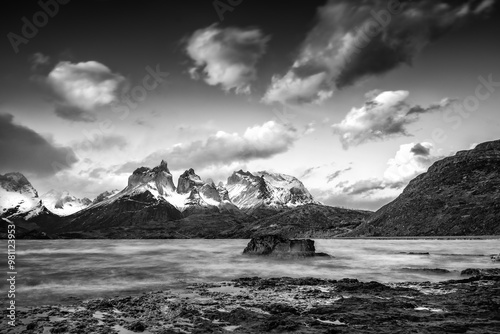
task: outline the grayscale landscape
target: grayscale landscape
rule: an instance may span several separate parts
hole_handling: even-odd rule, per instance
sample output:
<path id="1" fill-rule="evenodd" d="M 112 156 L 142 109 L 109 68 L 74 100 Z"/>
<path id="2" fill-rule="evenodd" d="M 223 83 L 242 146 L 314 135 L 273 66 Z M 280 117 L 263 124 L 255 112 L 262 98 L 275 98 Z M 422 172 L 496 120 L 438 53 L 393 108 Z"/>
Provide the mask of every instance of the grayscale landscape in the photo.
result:
<path id="1" fill-rule="evenodd" d="M 0 85 L 0 238 L 3 272 L 0 281 L 1 333 L 146 333 L 500 333 L 500 169 L 500 6 L 496 0 L 387 0 L 319 0 L 298 2 L 229 0 L 183 2 L 96 0 L 28 0 L 3 4 Z"/>

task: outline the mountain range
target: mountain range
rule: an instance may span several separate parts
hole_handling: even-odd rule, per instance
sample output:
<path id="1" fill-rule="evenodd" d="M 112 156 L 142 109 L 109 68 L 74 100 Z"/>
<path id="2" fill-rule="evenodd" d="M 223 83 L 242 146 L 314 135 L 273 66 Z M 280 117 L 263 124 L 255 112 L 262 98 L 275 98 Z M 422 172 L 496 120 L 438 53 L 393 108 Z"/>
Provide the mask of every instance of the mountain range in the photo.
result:
<path id="1" fill-rule="evenodd" d="M 376 212 L 344 209 L 326 206 L 315 200 L 299 179 L 292 176 L 264 171 L 252 173 L 240 170 L 229 176 L 226 183 L 215 184 L 211 179 L 204 180 L 190 168 L 179 176 L 176 185 L 166 162 L 162 161 L 155 168 L 139 167 L 129 176 L 127 186 L 122 190 L 105 191 L 93 200 L 77 198 L 64 191 L 52 190 L 41 196 L 21 173 L 8 173 L 0 176 L 0 217 L 16 223 L 21 237 L 104 238 L 248 238 L 254 235 L 278 233 L 290 237 L 328 238 L 341 236 L 356 237 L 397 236 L 500 235 L 500 140 L 479 144 L 474 150 L 463 151 L 434 163 L 428 170 L 411 181 L 399 197 Z"/>
<path id="2" fill-rule="evenodd" d="M 188 169 L 178 177 L 177 186 L 166 162 L 162 161 L 155 168 L 139 167 L 129 176 L 127 186 L 122 190 L 107 191 L 99 195 L 92 201 L 86 198 L 79 199 L 66 192 L 52 190 L 40 197 L 29 181 L 20 173 L 10 173 L 2 176 L 1 217 L 15 221 L 22 228 L 35 230 L 62 237 L 116 238 L 141 236 L 162 238 L 179 237 L 237 237 L 250 232 L 250 225 L 261 219 L 310 204 L 314 211 L 321 211 L 327 208 L 314 199 L 302 182 L 292 176 L 264 171 L 253 173 L 241 170 L 233 172 L 225 184 L 221 182 L 217 185 L 210 179 L 203 180 L 193 169 Z M 366 217 L 366 212 L 354 210 L 346 210 L 355 214 L 355 224 L 359 226 L 359 217 Z M 210 230 L 204 232 L 202 225 Z"/>

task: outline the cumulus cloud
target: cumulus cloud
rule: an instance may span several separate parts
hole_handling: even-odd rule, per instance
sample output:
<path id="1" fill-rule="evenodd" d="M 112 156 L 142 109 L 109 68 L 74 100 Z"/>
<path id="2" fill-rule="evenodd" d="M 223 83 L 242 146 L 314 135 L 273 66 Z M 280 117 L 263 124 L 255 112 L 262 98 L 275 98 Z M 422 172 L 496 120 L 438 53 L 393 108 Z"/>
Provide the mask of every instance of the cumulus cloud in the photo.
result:
<path id="1" fill-rule="evenodd" d="M 295 141 L 300 137 L 300 133 L 297 129 L 290 125 L 285 125 L 274 121 L 270 121 L 263 124 L 250 127 L 242 134 L 219 131 L 209 137 L 205 140 L 194 141 L 187 144 L 179 144 L 175 145 L 169 149 L 155 152 L 139 162 L 128 163 L 120 167 L 117 172 L 129 172 L 140 166 L 155 166 L 163 159 L 168 161 L 169 165 L 176 169 L 199 168 L 216 165 L 227 165 L 236 162 L 246 162 L 257 159 L 268 158 L 287 151 L 291 148 Z"/>
<path id="2" fill-rule="evenodd" d="M 343 192 L 351 195 L 372 194 L 378 190 L 395 189 L 400 189 L 407 185 L 410 181 L 420 174 L 424 173 L 433 163 L 445 157 L 438 153 L 434 148 L 433 144 L 428 142 L 421 143 L 412 143 L 400 145 L 400 147 L 393 158 L 389 159 L 387 163 L 388 166 L 384 173 L 383 177 L 378 178 L 364 179 L 359 180 L 343 185 Z"/>
<path id="3" fill-rule="evenodd" d="M 95 61 L 81 62 L 76 64 L 66 61 L 58 63 L 47 76 L 45 82 L 51 91 L 55 98 L 55 111 L 58 116 L 68 120 L 82 122 L 92 122 L 96 120 L 95 112 L 98 108 L 109 105 L 114 102 L 118 101 L 118 97 L 122 88 L 126 81 L 124 77 L 111 71 L 107 66 Z"/>
<path id="4" fill-rule="evenodd" d="M 220 85 L 224 91 L 229 91 L 234 89 L 236 93 L 250 93 L 250 83 L 256 78 L 256 71 L 255 66 L 260 57 L 264 54 L 267 42 L 269 37 L 264 36 L 259 29 L 221 28 L 213 25 L 206 28 L 195 31 L 187 42 L 186 51 L 190 58 L 194 61 L 194 66 L 188 71 L 193 79 L 203 78 L 207 84 L 215 86 Z"/>
<path id="5" fill-rule="evenodd" d="M 435 162 L 443 158 L 443 155 L 437 153 L 432 143 L 426 142 L 420 143 L 410 143 L 401 145 L 394 158 L 390 159 L 388 162 L 388 167 L 384 174 L 385 183 L 392 184 L 398 184 L 405 185 L 415 177 L 420 174 L 426 172 L 429 167 Z"/>
<path id="6" fill-rule="evenodd" d="M 361 1 L 343 0 L 330 0 L 326 5 L 318 9 L 318 22 L 305 39 L 292 66 L 285 75 L 275 75 L 263 99 L 264 102 L 299 103 L 317 103 L 332 95 L 333 91 L 355 83 L 361 79 L 385 73 L 403 64 L 408 64 L 431 42 L 436 40 L 466 20 L 489 11 L 493 5 L 493 0 L 456 2 L 428 0 L 399 2 L 393 1 L 365 0 Z"/>
<path id="7" fill-rule="evenodd" d="M 409 91 L 399 90 L 400 91 L 370 92 L 365 95 L 368 99 L 362 107 L 358 108 L 352 108 L 342 121 L 332 126 L 334 133 L 338 134 L 344 149 L 370 141 L 381 140 L 396 136 L 409 136 L 406 126 L 419 120 L 419 114 L 443 110 L 452 106 L 455 100 L 449 99 L 444 99 L 439 103 L 432 104 L 426 108 L 418 106 L 412 106 L 406 101 L 409 95 Z"/>
<path id="8" fill-rule="evenodd" d="M 3 157 L 0 160 L 0 169 L 6 172 L 14 171 L 32 173 L 41 176 L 48 176 L 53 175 L 62 169 L 67 169 L 77 162 L 77 158 L 71 148 L 58 146 L 52 143 L 33 130 L 24 126 L 14 123 L 14 117 L 10 114 L 0 114 L 0 155 Z"/>
<path id="9" fill-rule="evenodd" d="M 315 74 L 302 78 L 299 77 L 293 73 L 289 72 L 285 76 L 281 77 L 277 75 L 273 75 L 271 85 L 264 96 L 262 100 L 265 103 L 280 102 L 284 104 L 295 104 L 312 103 L 321 104 L 323 101 L 332 96 L 333 92 L 328 85 L 325 84 L 326 75 L 324 72 Z"/>

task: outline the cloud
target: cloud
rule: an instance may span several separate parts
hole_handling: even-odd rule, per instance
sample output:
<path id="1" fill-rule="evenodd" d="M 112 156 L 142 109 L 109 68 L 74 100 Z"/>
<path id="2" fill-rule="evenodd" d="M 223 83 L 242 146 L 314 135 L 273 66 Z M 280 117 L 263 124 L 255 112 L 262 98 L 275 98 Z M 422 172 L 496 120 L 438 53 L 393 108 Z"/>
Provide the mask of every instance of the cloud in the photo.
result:
<path id="1" fill-rule="evenodd" d="M 386 187 L 383 182 L 382 180 L 376 179 L 368 179 L 366 180 L 360 180 L 353 183 L 343 188 L 343 192 L 352 195 L 358 195 L 367 193 L 376 190 L 381 190 L 385 188 Z"/>
<path id="2" fill-rule="evenodd" d="M 80 122 L 94 122 L 96 118 L 95 112 L 98 108 L 109 105 L 114 102 L 118 101 L 118 96 L 126 81 L 124 77 L 111 71 L 107 66 L 95 61 L 81 62 L 76 64 L 66 61 L 58 63 L 47 76 L 44 81 L 51 91 L 55 98 L 55 111 L 58 116 L 65 119 Z"/>
<path id="3" fill-rule="evenodd" d="M 36 70 L 40 67 L 43 67 L 49 64 L 50 62 L 50 57 L 48 56 L 46 56 L 39 52 L 35 53 L 30 57 L 31 67 L 32 70 Z"/>
<path id="4" fill-rule="evenodd" d="M 433 143 L 423 142 L 421 143 L 412 143 L 400 145 L 399 149 L 396 153 L 394 158 L 389 159 L 387 163 L 388 166 L 381 178 L 362 179 L 343 185 L 342 191 L 350 195 L 371 194 L 378 190 L 395 189 L 400 189 L 404 187 L 413 179 L 420 174 L 424 173 L 433 163 L 445 157 L 435 151 Z"/>
<path id="5" fill-rule="evenodd" d="M 290 72 L 282 77 L 275 75 L 273 76 L 271 85 L 264 96 L 262 100 L 265 103 L 280 102 L 284 104 L 293 104 L 314 103 L 319 104 L 328 98 L 333 94 L 328 85 L 325 85 L 325 73 L 317 73 L 304 78 L 301 78 Z"/>
<path id="6" fill-rule="evenodd" d="M 100 151 L 109 150 L 115 148 L 124 149 L 128 144 L 128 143 L 125 137 L 117 135 L 101 135 L 99 136 L 95 136 L 91 139 L 87 139 L 83 141 L 75 143 L 75 148 L 85 151 L 96 150 Z"/>
<path id="7" fill-rule="evenodd" d="M 444 158 L 444 156 L 436 152 L 432 143 L 423 142 L 421 143 L 411 143 L 401 145 L 394 158 L 390 159 L 388 162 L 388 167 L 384 173 L 384 182 L 387 184 L 399 184 L 403 187 L 405 185 L 419 174 L 426 172 L 429 167 L 435 162 Z"/>
<path id="8" fill-rule="evenodd" d="M 250 93 L 250 84 L 256 77 L 256 71 L 255 67 L 258 60 L 265 52 L 266 44 L 270 37 L 263 36 L 260 30 L 256 29 L 224 28 L 218 28 L 215 24 L 206 28 L 195 31 L 187 42 L 186 51 L 190 58 L 194 61 L 194 66 L 188 71 L 193 79 L 203 78 L 208 85 L 220 85 L 224 91 L 229 91 L 234 89 L 236 93 Z"/>
<path id="9" fill-rule="evenodd" d="M 316 24 L 306 37 L 291 68 L 283 75 L 275 75 L 263 99 L 264 102 L 299 103 L 319 103 L 331 95 L 335 89 L 340 89 L 353 84 L 364 78 L 383 74 L 394 69 L 403 64 L 411 64 L 412 60 L 430 43 L 437 40 L 451 30 L 465 21 L 489 11 L 493 5 L 493 0 L 456 2 L 428 0 L 399 2 L 393 1 L 366 0 L 362 1 L 342 0 L 332 0 L 318 10 L 318 19 Z"/>
<path id="10" fill-rule="evenodd" d="M 48 176 L 53 175 L 62 169 L 68 169 L 78 160 L 71 148 L 57 146 L 47 140 L 33 130 L 13 122 L 14 118 L 11 114 L 0 114 L 0 150 L 2 158 L 0 160 L 0 168 L 4 171 L 16 171 L 26 173 L 33 173 L 40 176 Z"/>
<path id="11" fill-rule="evenodd" d="M 434 103 L 430 105 L 427 107 L 415 106 L 411 107 L 407 114 L 409 115 L 412 114 L 420 114 L 433 112 L 442 110 L 457 104 L 460 101 L 457 99 L 444 98 L 438 103 Z"/>
<path id="12" fill-rule="evenodd" d="M 377 193 L 385 194 L 389 194 L 389 191 L 401 189 L 407 185 L 410 181 L 420 174 L 424 173 L 433 163 L 445 157 L 437 153 L 431 143 L 425 142 L 421 143 L 411 143 L 401 145 L 394 158 L 389 159 L 387 163 L 388 166 L 383 175 L 383 177 L 357 180 L 353 182 L 348 182 L 338 185 L 342 188 L 342 192 L 349 195 L 363 195 L 366 197 L 376 195 L 383 198 L 388 196 L 381 196 Z"/>
<path id="13" fill-rule="evenodd" d="M 375 211 L 384 205 L 392 201 L 397 196 L 389 196 L 377 197 L 367 196 L 351 195 L 344 193 L 337 193 L 330 190 L 311 188 L 310 191 L 314 198 L 329 206 L 349 208 L 365 210 L 370 210 Z"/>
<path id="14" fill-rule="evenodd" d="M 417 144 L 413 146 L 410 150 L 410 152 L 417 156 L 419 155 L 422 156 L 429 156 L 430 154 L 430 147 L 426 147 L 421 144 L 422 143 L 417 143 Z"/>
<path id="15" fill-rule="evenodd" d="M 408 136 L 405 126 L 416 121 L 417 117 L 407 117 L 408 107 L 405 101 L 409 95 L 409 91 L 388 91 L 381 93 L 374 98 L 365 102 L 365 105 L 360 108 L 352 108 L 351 110 L 340 123 L 332 125 L 334 132 L 340 135 L 341 142 L 344 148 L 361 144 L 368 141 L 384 139 L 391 136 L 403 135 Z"/>
<path id="16" fill-rule="evenodd" d="M 353 168 L 349 167 L 348 168 L 340 170 L 338 170 L 328 175 L 327 174 L 326 180 L 327 178 L 327 183 L 329 183 L 333 181 L 339 177 L 344 173 L 351 170 Z"/>
<path id="17" fill-rule="evenodd" d="M 247 128 L 243 134 L 223 132 L 225 131 L 219 131 L 204 140 L 193 141 L 187 144 L 178 144 L 166 150 L 161 150 L 153 153 L 140 162 L 134 162 L 123 165 L 117 170 L 118 173 L 125 172 L 130 172 L 140 166 L 156 166 L 162 159 L 166 160 L 173 169 L 185 169 L 193 167 L 199 169 L 205 167 L 227 165 L 236 162 L 247 162 L 252 160 L 269 158 L 281 153 L 288 151 L 300 136 L 299 131 L 290 125 L 285 125 L 274 121 L 270 121 L 263 124 Z"/>
<path id="18" fill-rule="evenodd" d="M 441 111 L 452 106 L 455 100 L 449 99 L 444 99 L 439 103 L 431 104 L 428 108 L 423 108 L 419 106 L 411 106 L 406 101 L 409 95 L 409 91 L 399 90 L 400 91 L 370 92 L 365 95 L 368 99 L 362 107 L 358 108 L 352 108 L 342 121 L 332 126 L 334 133 L 338 134 L 344 149 L 371 141 L 382 140 L 392 137 L 399 136 L 410 136 L 406 128 L 408 125 L 415 122 L 419 119 L 419 114 Z"/>
<path id="19" fill-rule="evenodd" d="M 67 120 L 79 122 L 84 122 L 91 123 L 96 121 L 98 119 L 94 113 L 84 110 L 79 107 L 77 107 L 65 104 L 62 104 L 55 102 L 54 113 L 59 117 Z"/>
<path id="20" fill-rule="evenodd" d="M 316 170 L 321 168 L 323 166 L 314 166 L 316 167 L 311 167 L 306 169 L 302 174 L 299 179 L 301 179 L 305 178 L 309 176 Z"/>
<path id="21" fill-rule="evenodd" d="M 96 179 L 99 179 L 103 176 L 101 175 L 107 171 L 106 169 L 101 167 L 98 167 L 93 169 L 88 173 L 88 177 Z"/>
<path id="22" fill-rule="evenodd" d="M 316 126 L 314 121 L 307 124 L 306 125 L 304 129 L 304 135 L 308 135 L 314 133 L 316 130 Z"/>

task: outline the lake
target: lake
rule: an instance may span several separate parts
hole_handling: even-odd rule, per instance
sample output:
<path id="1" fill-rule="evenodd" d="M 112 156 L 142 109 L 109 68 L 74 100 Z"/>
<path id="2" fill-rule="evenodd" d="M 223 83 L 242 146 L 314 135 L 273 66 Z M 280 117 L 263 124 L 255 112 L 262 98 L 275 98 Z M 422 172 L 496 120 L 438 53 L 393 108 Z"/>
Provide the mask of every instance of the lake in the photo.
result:
<path id="1" fill-rule="evenodd" d="M 500 241 L 495 239 L 479 240 L 389 240 L 343 239 L 315 240 L 316 251 L 329 253 L 335 258 L 321 258 L 284 261 L 270 258 L 242 256 L 242 251 L 249 240 L 236 240 L 178 239 L 174 240 L 16 240 L 17 261 L 16 302 L 18 306 L 26 306 L 57 303 L 71 303 L 82 298 L 140 293 L 145 291 L 167 289 L 180 289 L 194 282 L 211 282 L 251 276 L 270 277 L 315 277 L 329 279 L 354 278 L 365 281 L 395 282 L 400 281 L 438 281 L 460 277 L 460 271 L 467 268 L 483 268 L 500 267 L 500 262 L 493 263 L 488 256 L 500 252 Z M 450 273 L 436 273 L 420 270 L 424 268 L 440 268 L 450 270 Z M 7 287 L 6 279 L 1 279 L 0 290 L 6 293 Z M 6 264 L 6 240 L 2 240 L 3 255 Z M 8 298 L 1 298 L 3 307 Z M 412 252 L 429 254 L 408 254 Z"/>

